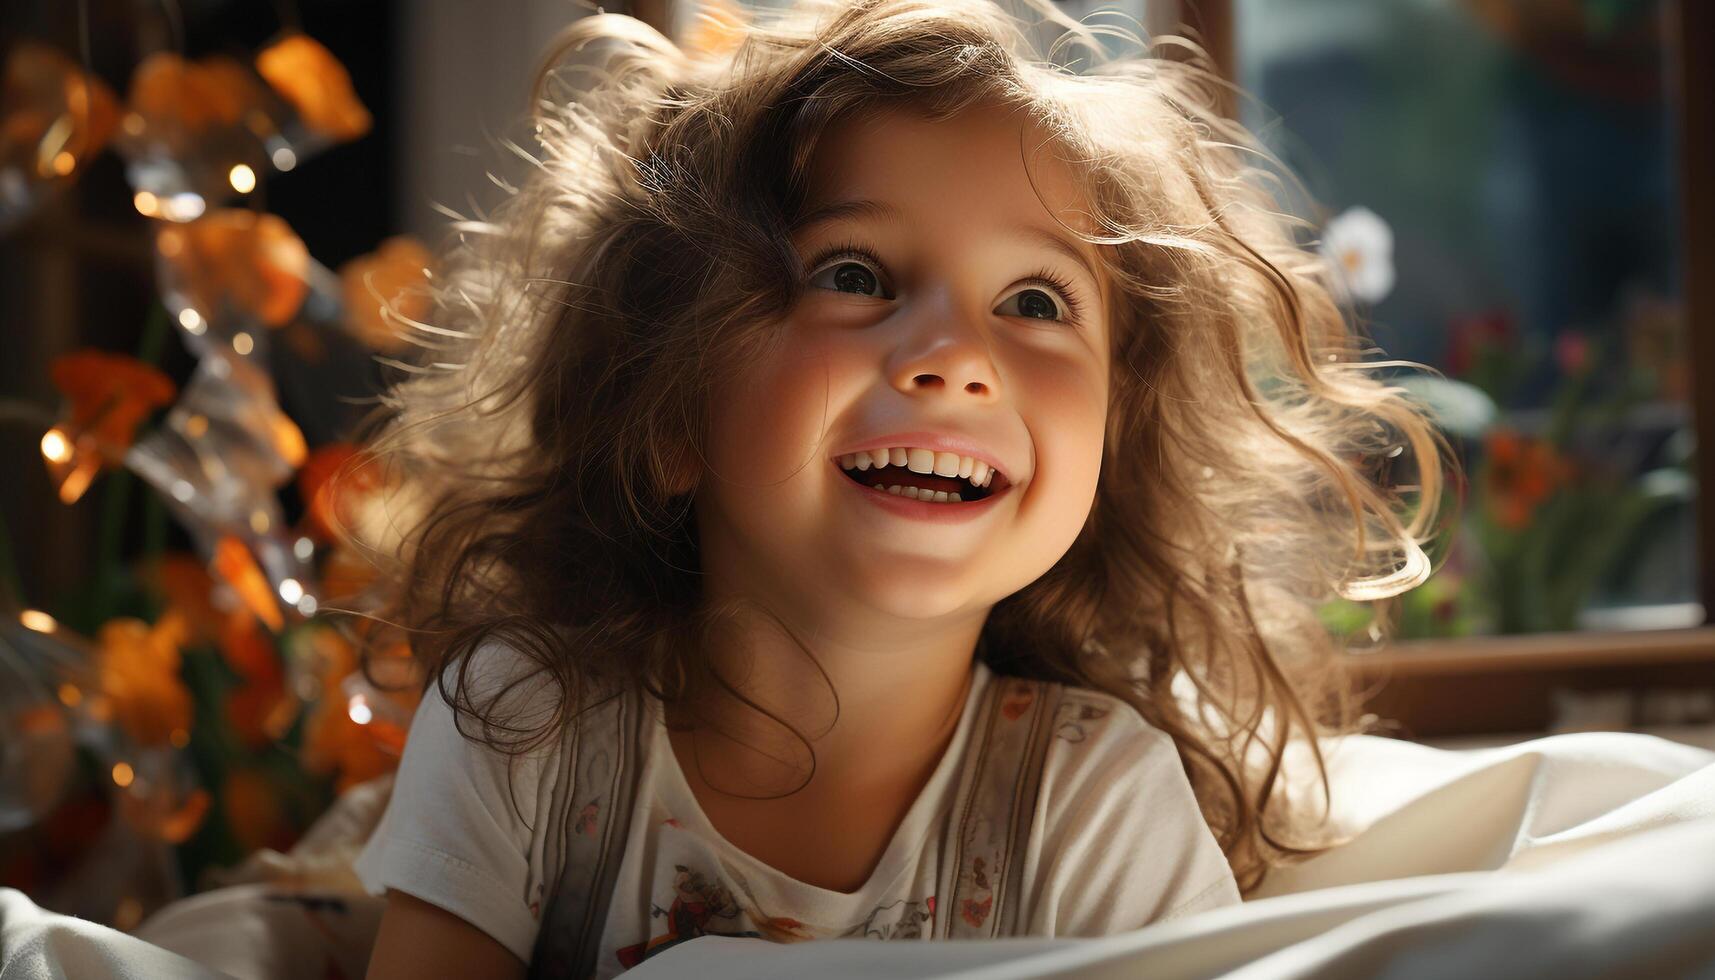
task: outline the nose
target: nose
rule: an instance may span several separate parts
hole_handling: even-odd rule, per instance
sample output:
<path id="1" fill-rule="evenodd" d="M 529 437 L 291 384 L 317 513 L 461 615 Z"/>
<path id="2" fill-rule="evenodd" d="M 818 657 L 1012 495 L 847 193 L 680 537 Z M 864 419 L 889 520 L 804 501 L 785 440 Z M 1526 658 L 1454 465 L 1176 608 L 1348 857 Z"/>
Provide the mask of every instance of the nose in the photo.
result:
<path id="1" fill-rule="evenodd" d="M 983 400 L 999 397 L 999 380 L 987 339 L 982 330 L 964 313 L 936 303 L 936 309 L 927 309 L 889 358 L 888 373 L 896 389 L 908 395 L 917 395 L 937 390 L 949 393 L 961 393 Z"/>

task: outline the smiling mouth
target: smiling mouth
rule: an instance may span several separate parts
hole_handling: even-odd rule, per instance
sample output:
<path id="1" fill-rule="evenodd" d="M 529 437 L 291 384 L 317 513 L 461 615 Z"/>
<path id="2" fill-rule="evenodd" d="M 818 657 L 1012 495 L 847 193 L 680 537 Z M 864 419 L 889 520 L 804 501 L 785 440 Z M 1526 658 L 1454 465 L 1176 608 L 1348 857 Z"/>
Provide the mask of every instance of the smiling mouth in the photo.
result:
<path id="1" fill-rule="evenodd" d="M 985 499 L 1002 488 L 997 482 L 987 486 L 976 486 L 967 478 L 915 472 L 904 466 L 889 465 L 875 467 L 865 470 L 841 468 L 844 475 L 860 485 L 910 498 L 949 503 L 961 502 L 968 503 Z M 935 494 L 945 494 L 945 498 L 937 498 Z"/>

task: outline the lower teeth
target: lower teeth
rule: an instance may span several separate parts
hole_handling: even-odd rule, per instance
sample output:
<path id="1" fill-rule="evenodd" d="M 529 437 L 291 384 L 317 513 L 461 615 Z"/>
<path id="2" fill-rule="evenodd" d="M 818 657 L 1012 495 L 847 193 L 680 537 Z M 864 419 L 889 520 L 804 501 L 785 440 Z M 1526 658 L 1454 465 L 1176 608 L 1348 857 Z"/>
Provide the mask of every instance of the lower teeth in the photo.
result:
<path id="1" fill-rule="evenodd" d="M 893 485 L 886 488 L 888 493 L 914 499 L 943 503 L 953 503 L 962 502 L 961 494 L 936 491 L 923 490 L 915 487 L 905 487 L 901 485 Z"/>

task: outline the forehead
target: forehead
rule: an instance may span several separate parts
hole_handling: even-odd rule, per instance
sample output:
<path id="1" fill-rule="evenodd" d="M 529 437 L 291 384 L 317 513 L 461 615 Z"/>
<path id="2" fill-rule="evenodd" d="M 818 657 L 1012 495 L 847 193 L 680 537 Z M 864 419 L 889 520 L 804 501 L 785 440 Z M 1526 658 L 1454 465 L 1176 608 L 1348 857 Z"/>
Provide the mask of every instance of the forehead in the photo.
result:
<path id="1" fill-rule="evenodd" d="M 943 118 L 932 118 L 923 110 L 911 106 L 888 107 L 849 117 L 832 125 L 817 144 L 810 165 L 806 211 L 835 200 L 877 200 L 926 218 L 955 216 L 962 223 L 1002 220 L 1011 225 L 1022 221 L 1048 229 L 1068 228 L 1093 234 L 1095 227 L 1079 173 L 1067 162 L 1065 148 L 1025 110 L 982 104 Z M 1093 256 L 1093 245 L 1074 242 Z"/>

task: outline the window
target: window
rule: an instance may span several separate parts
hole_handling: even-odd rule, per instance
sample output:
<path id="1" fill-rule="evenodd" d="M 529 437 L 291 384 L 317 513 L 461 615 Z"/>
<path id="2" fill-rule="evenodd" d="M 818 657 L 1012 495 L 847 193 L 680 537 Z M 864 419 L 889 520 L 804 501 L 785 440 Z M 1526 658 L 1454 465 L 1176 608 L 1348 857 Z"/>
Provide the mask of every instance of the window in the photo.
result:
<path id="1" fill-rule="evenodd" d="M 1235 80 L 1259 101 L 1241 104 L 1240 115 L 1300 177 L 1327 212 L 1323 246 L 1347 268 L 1371 337 L 1392 356 L 1426 363 L 1447 376 L 1413 385 L 1438 411 L 1468 470 L 1466 506 L 1443 569 L 1402 602 L 1402 638 L 1685 627 L 1703 623 L 1696 555 L 1696 503 L 1680 171 L 1679 94 L 1671 68 L 1674 3 L 1514 2 L 1499 0 L 1307 0 L 1292 4 L 1237 0 L 1232 15 Z"/>

